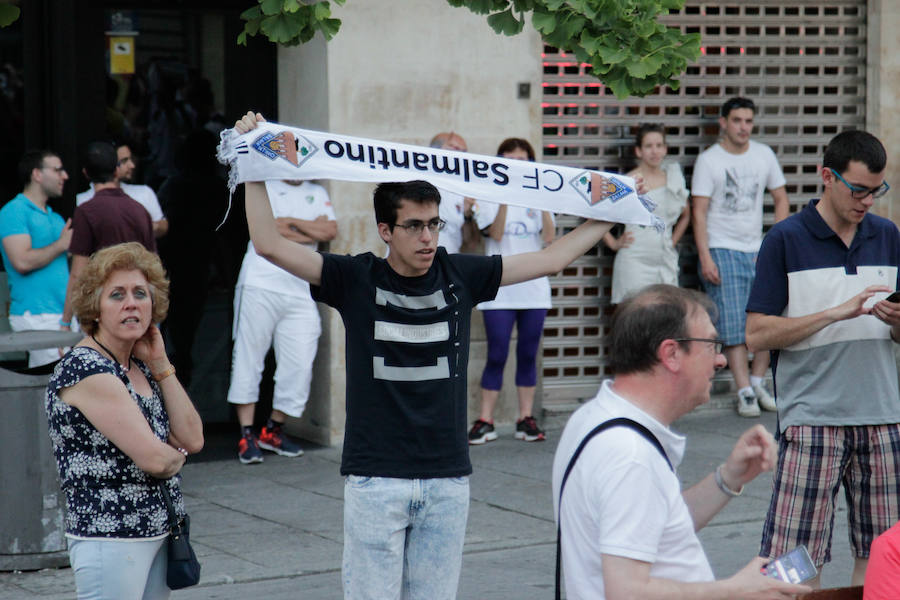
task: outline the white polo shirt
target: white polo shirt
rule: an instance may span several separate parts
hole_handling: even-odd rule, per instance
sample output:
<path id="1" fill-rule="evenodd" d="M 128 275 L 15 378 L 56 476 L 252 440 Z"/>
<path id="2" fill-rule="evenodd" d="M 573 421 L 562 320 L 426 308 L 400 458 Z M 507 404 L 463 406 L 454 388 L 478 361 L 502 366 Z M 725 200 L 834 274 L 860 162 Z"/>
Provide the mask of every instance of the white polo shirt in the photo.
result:
<path id="1" fill-rule="evenodd" d="M 562 477 L 574 451 L 588 433 L 600 423 L 619 417 L 629 418 L 647 427 L 659 440 L 673 466 L 677 468 L 683 457 L 686 439 L 611 390 L 612 380 L 605 380 L 596 396 L 571 416 L 560 439 L 554 460 L 552 476 L 554 508 L 561 522 L 562 567 L 567 597 L 572 600 L 605 598 L 601 555 L 606 554 L 651 563 L 650 576 L 685 582 L 714 581 L 714 576 L 696 533 L 678 478 L 654 446 L 634 430 L 623 427 L 611 428 L 597 435 L 585 446 L 567 480 L 560 511 L 558 500 Z"/>

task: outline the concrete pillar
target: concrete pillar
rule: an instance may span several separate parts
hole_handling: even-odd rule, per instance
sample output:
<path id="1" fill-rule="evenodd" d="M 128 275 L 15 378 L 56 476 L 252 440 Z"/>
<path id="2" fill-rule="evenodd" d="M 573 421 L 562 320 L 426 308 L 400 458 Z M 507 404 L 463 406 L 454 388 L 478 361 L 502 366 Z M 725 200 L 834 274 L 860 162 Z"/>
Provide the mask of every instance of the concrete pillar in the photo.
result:
<path id="1" fill-rule="evenodd" d="M 867 130 L 877 136 L 885 146 L 888 156 L 886 179 L 893 188 L 885 198 L 876 202 L 874 211 L 897 222 L 900 217 L 900 40 L 897 35 L 900 25 L 900 4 L 894 0 L 868 0 L 867 31 Z"/>
<path id="2" fill-rule="evenodd" d="M 320 36 L 303 46 L 279 49 L 279 117 L 282 122 L 307 128 L 414 144 L 427 144 L 436 132 L 451 130 L 465 137 L 470 151 L 492 155 L 501 140 L 511 136 L 528 138 L 537 149 L 541 147 L 541 40 L 530 24 L 519 36 L 509 37 L 494 34 L 484 17 L 449 5 L 443 0 L 381 0 L 377 2 L 353 2 L 341 7 L 332 4 L 334 15 L 342 20 L 341 32 L 328 44 Z M 345 353 L 343 324 L 335 311 L 323 307 L 323 334 L 316 363 L 310 405 L 300 423 L 291 425 L 294 432 L 319 443 L 334 444 L 341 441 L 344 427 Z M 330 245 L 331 252 L 355 254 L 370 251 L 383 256 L 384 244 L 377 235 L 372 208 L 372 185 L 326 181 L 338 219 L 339 235 Z M 473 315 L 473 357 L 485 355 L 482 329 L 478 313 Z M 477 401 L 480 368 L 472 360 L 469 371 L 470 410 Z M 511 384 L 503 386 L 511 391 L 498 416 L 507 419 L 516 412 L 515 387 Z M 528 83 L 530 97 L 519 98 L 519 87 Z M 475 339 L 475 330 L 482 331 L 480 340 Z"/>
<path id="3" fill-rule="evenodd" d="M 900 4 L 893 0 L 869 0 L 867 19 L 867 130 L 880 138 L 886 149 L 888 160 L 885 179 L 893 187 L 886 197 L 876 201 L 873 211 L 892 220 L 897 223 L 900 216 L 900 40 L 896 34 L 900 25 Z M 894 352 L 900 376 L 900 346 L 894 344 Z"/>

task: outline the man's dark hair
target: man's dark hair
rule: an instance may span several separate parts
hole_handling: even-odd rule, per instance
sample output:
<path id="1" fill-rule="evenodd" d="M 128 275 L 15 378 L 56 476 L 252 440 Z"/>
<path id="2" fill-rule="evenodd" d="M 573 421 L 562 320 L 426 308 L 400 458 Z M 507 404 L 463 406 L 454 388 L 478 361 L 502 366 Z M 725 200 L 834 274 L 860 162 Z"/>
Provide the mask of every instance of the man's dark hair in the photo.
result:
<path id="1" fill-rule="evenodd" d="M 89 144 L 86 150 L 84 158 L 84 169 L 90 181 L 95 184 L 102 183 L 106 183 L 114 181 L 118 161 L 117 158 L 117 149 L 112 142 L 105 141 L 97 141 Z"/>
<path id="2" fill-rule="evenodd" d="M 658 362 L 658 349 L 663 340 L 689 337 L 687 319 L 699 310 L 705 310 L 715 320 L 716 307 L 707 296 L 697 291 L 663 284 L 657 284 L 646 287 L 620 304 L 613 316 L 610 337 L 610 366 L 614 374 L 621 375 L 650 371 Z M 687 351 L 690 342 L 680 342 Z"/>
<path id="3" fill-rule="evenodd" d="M 727 119 L 732 110 L 745 108 L 752 110 L 755 116 L 756 111 L 756 107 L 753 101 L 747 98 L 741 97 L 732 97 L 723 104 L 721 108 L 721 116 Z"/>
<path id="4" fill-rule="evenodd" d="M 40 169 L 44 167 L 44 160 L 48 157 L 58 157 L 58 154 L 48 149 L 42 149 L 40 150 L 31 150 L 26 152 L 20 160 L 18 165 L 17 172 L 21 183 L 23 187 L 27 186 L 31 183 L 32 173 L 33 169 Z"/>
<path id="5" fill-rule="evenodd" d="M 119 148 L 124 147 L 128 147 L 130 151 L 133 147 L 133 143 L 129 140 L 125 138 L 120 138 L 116 137 L 118 138 L 113 138 L 109 140 L 109 144 L 110 142 L 118 153 Z"/>
<path id="6" fill-rule="evenodd" d="M 401 200 L 406 200 L 419 204 L 440 204 L 440 194 L 436 187 L 426 181 L 414 180 L 415 181 L 382 183 L 377 186 L 374 195 L 374 206 L 376 223 L 387 223 L 392 230 L 396 223 L 397 213 Z"/>
<path id="7" fill-rule="evenodd" d="M 878 173 L 884 170 L 886 165 L 886 151 L 879 139 L 867 132 L 859 130 L 850 130 L 837 134 L 827 145 L 823 159 L 823 167 L 832 169 L 840 174 L 846 171 L 850 161 L 859 161 L 866 165 L 870 173 Z"/>

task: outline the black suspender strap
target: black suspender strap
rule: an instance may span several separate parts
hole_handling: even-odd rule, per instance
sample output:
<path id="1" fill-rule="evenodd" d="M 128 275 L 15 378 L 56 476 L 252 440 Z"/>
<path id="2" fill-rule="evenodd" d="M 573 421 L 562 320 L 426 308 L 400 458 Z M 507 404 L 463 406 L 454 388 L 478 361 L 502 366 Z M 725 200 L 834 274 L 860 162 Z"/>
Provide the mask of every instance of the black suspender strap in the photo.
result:
<path id="1" fill-rule="evenodd" d="M 626 427 L 635 431 L 643 437 L 657 449 L 673 472 L 675 471 L 660 442 L 652 432 L 643 425 L 631 419 L 625 418 L 614 418 L 598 425 L 586 435 L 574 452 L 563 475 L 560 487 L 557 520 L 557 537 L 556 560 L 555 589 L 555 599 L 560 600 L 561 596 L 561 510 L 562 496 L 566 481 L 577 459 L 589 441 L 596 435 L 608 429 L 615 427 Z"/>

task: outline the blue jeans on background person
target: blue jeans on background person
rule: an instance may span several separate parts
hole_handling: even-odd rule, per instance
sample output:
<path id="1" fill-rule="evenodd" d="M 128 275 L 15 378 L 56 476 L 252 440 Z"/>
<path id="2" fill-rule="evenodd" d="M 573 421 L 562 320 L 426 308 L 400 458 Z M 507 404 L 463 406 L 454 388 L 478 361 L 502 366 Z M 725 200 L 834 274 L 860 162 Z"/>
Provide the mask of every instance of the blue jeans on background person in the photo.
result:
<path id="1" fill-rule="evenodd" d="M 71 565 L 74 574 L 78 600 L 167 600 L 170 596 L 170 590 L 166 583 L 167 561 L 167 537 L 153 540 L 68 539 L 68 547 Z"/>
<path id="2" fill-rule="evenodd" d="M 343 575 L 344 598 L 348 600 L 370 599 L 375 600 L 452 600 L 456 598 L 469 503 L 469 477 L 417 479 L 370 477 L 348 475 L 344 487 L 344 530 Z"/>

